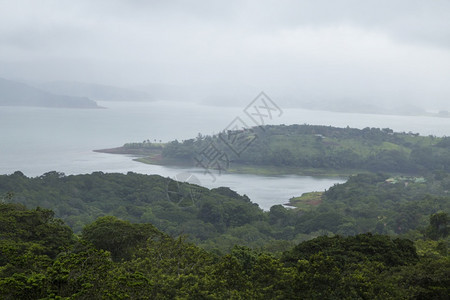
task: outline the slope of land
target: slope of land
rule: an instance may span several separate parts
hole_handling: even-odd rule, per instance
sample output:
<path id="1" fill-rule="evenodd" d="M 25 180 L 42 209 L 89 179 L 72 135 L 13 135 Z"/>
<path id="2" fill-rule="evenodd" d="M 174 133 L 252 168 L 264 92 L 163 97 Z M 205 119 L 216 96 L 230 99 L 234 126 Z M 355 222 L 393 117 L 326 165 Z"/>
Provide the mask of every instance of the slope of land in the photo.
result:
<path id="1" fill-rule="evenodd" d="M 66 108 L 99 108 L 96 102 L 86 97 L 77 97 L 53 94 L 25 84 L 0 78 L 0 106 L 20 106 L 43 107 Z"/>
<path id="2" fill-rule="evenodd" d="M 300 106 L 305 109 L 321 111 L 339 112 L 346 113 L 372 114 L 389 115 L 416 116 L 444 117 L 448 117 L 450 116 L 447 110 L 441 110 L 434 112 L 430 112 L 418 106 L 411 104 L 407 104 L 391 106 L 372 104 L 375 102 L 369 102 L 350 100 L 343 100 L 339 101 L 313 101 L 300 103 Z M 295 102 L 293 104 L 297 105 Z"/>
<path id="3" fill-rule="evenodd" d="M 414 133 L 394 132 L 390 129 L 368 128 L 361 129 L 308 125 L 268 125 L 266 126 L 225 132 L 212 136 L 201 136 L 180 142 L 174 141 L 164 144 L 153 144 L 149 142 L 137 143 L 129 143 L 108 153 L 135 154 L 141 156 L 137 161 L 166 165 L 188 165 L 235 171 L 254 173 L 291 174 L 354 174 L 361 171 L 418 174 L 435 170 L 450 171 L 450 137 L 420 136 Z"/>
<path id="4" fill-rule="evenodd" d="M 176 181 L 156 175 L 128 174 L 107 174 L 98 172 L 87 175 L 66 175 L 52 171 L 39 177 L 29 178 L 17 172 L 11 175 L 0 175 L 0 195 L 7 195 L 4 200 L 34 207 L 50 208 L 76 232 L 99 217 L 106 215 L 112 215 L 125 220 L 138 223 L 150 222 L 165 233 L 175 236 L 186 234 L 190 240 L 207 249 L 227 251 L 237 244 L 266 249 L 283 250 L 295 243 L 325 234 L 351 235 L 368 232 L 395 235 L 422 236 L 430 216 L 441 211 L 450 213 L 450 176 L 445 172 L 421 178 L 394 178 L 381 174 L 365 174 L 351 177 L 346 183 L 333 186 L 322 194 L 314 194 L 298 199 L 292 199 L 291 204 L 297 208 L 289 209 L 279 205 L 272 206 L 269 211 L 263 211 L 246 196 L 242 196 L 226 187 L 211 189 Z"/>
<path id="5" fill-rule="evenodd" d="M 48 82 L 37 84 L 33 84 L 37 87 L 46 91 L 56 94 L 68 95 L 78 97 L 86 97 L 100 101 L 146 101 L 153 100 L 152 96 L 146 92 L 137 90 L 112 86 L 99 84 L 78 82 L 56 81 Z"/>

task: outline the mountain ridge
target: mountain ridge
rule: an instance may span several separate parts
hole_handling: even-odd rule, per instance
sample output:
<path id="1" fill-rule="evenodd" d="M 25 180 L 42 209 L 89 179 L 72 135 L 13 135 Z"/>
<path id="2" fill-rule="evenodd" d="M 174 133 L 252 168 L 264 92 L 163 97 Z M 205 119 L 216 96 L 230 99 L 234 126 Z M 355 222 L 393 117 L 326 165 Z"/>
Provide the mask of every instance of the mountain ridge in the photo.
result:
<path id="1" fill-rule="evenodd" d="M 0 78 L 0 106 L 16 106 L 39 107 L 68 108 L 101 108 L 96 102 L 86 97 L 76 97 L 63 95 L 59 95 L 47 92 L 40 89 L 21 82 L 13 81 L 2 78 Z"/>
<path id="2" fill-rule="evenodd" d="M 72 81 L 50 81 L 52 82 L 36 83 L 32 83 L 31 85 L 48 92 L 56 94 L 62 94 L 77 97 L 87 97 L 99 101 L 151 101 L 155 99 L 149 92 L 136 89 L 124 88 L 110 85 Z"/>

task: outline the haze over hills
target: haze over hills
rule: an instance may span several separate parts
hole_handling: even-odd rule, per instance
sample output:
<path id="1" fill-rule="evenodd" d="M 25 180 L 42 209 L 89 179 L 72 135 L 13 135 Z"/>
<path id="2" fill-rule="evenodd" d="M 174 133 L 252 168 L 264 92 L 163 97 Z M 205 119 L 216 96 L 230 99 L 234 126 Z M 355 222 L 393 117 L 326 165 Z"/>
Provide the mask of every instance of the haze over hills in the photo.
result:
<path id="1" fill-rule="evenodd" d="M 0 106 L 21 106 L 44 107 L 67 108 L 99 108 L 96 102 L 86 97 L 78 97 L 53 94 L 20 82 L 12 81 L 0 78 Z"/>
<path id="2" fill-rule="evenodd" d="M 51 93 L 67 95 L 78 97 L 87 97 L 95 100 L 104 101 L 143 101 L 154 100 L 154 97 L 150 94 L 144 91 L 107 85 L 82 82 L 60 81 L 50 81 L 52 82 L 37 83 L 31 84 L 37 87 Z"/>
<path id="3" fill-rule="evenodd" d="M 246 107 L 260 91 L 257 87 L 243 84 L 212 84 L 180 85 L 157 83 L 126 88 L 109 85 L 74 81 L 22 82 L 3 79 L 0 78 L 0 105 L 15 106 L 66 107 L 98 107 L 94 101 L 150 101 L 161 100 L 194 102 L 204 105 Z M 431 114 L 423 106 L 412 104 L 398 104 L 350 99 L 322 99 L 299 92 L 297 96 L 277 90 L 267 92 L 273 100 L 285 108 L 300 108 L 312 110 L 356 113 L 407 115 L 424 115 L 444 117 L 449 117 L 447 110 L 441 110 Z"/>
<path id="4" fill-rule="evenodd" d="M 419 103 L 408 103 L 383 101 L 374 98 L 369 95 L 364 99 L 356 98 L 323 97 L 309 93 L 300 87 L 294 91 L 288 89 L 276 88 L 269 89 L 264 91 L 271 99 L 284 108 L 298 108 L 310 110 L 353 113 L 372 114 L 401 115 L 411 116 L 424 115 L 446 117 L 448 116 L 447 109 L 445 105 L 433 108 L 434 114 L 428 111 L 429 108 Z M 222 83 L 197 84 L 183 85 L 156 83 L 132 87 L 135 89 L 144 91 L 151 95 L 156 99 L 161 100 L 193 102 L 204 105 L 239 107 L 246 107 L 261 92 L 261 88 L 255 85 L 235 83 Z"/>
<path id="5" fill-rule="evenodd" d="M 144 91 L 151 95 L 158 100 L 181 101 L 185 101 L 194 102 L 200 104 L 218 106 L 241 106 L 246 105 L 256 97 L 261 92 L 260 88 L 250 85 L 237 83 L 233 84 L 225 83 L 185 84 L 150 83 L 149 84 L 133 86 L 133 89 Z"/>
<path id="6" fill-rule="evenodd" d="M 338 112 L 373 114 L 404 115 L 423 115 L 427 114 L 427 110 L 420 106 L 412 104 L 388 104 L 361 100 L 347 99 L 338 99 L 340 100 L 308 101 L 301 102 L 301 108 L 313 110 L 318 110 Z"/>

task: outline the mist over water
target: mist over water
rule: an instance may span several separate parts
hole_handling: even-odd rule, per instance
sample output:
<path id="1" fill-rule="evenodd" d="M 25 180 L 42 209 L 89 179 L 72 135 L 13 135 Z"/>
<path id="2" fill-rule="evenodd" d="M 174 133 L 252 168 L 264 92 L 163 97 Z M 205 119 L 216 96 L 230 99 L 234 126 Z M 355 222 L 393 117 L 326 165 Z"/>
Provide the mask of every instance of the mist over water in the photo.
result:
<path id="1" fill-rule="evenodd" d="M 243 107 L 218 107 L 179 102 L 99 102 L 107 109 L 63 109 L 12 107 L 0 107 L 0 174 L 9 174 L 19 170 L 28 176 L 38 176 L 53 170 L 70 174 L 90 173 L 96 171 L 125 173 L 129 171 L 146 174 L 156 174 L 172 178 L 181 172 L 190 172 L 196 175 L 204 186 L 209 187 L 227 186 L 242 194 L 247 194 L 251 200 L 266 209 L 275 204 L 284 204 L 291 197 L 300 195 L 305 192 L 327 189 L 334 184 L 345 180 L 337 178 L 316 178 L 305 176 L 262 176 L 238 174 L 221 174 L 214 183 L 211 177 L 200 169 L 187 169 L 148 165 L 133 161 L 131 156 L 96 153 L 91 150 L 121 146 L 128 142 L 140 142 L 144 140 L 168 142 L 175 139 L 182 140 L 196 137 L 199 132 L 204 135 L 221 132 L 237 116 L 244 118 Z M 391 128 L 395 131 L 416 132 L 423 135 L 450 136 L 450 119 L 446 118 L 338 113 L 297 109 L 284 109 L 282 115 L 271 120 L 272 124 L 306 124 L 361 128 L 368 127 Z"/>

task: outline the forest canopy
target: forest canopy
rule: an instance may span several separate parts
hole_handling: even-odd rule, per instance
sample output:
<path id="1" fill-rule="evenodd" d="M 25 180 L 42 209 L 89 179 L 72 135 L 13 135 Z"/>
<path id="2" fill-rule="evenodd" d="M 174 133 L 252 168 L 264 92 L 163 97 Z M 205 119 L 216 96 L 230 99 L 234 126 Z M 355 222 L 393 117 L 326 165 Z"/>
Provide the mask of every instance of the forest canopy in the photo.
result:
<path id="1" fill-rule="evenodd" d="M 396 132 L 388 128 L 368 128 L 360 129 L 313 125 L 270 125 L 223 132 L 210 136 L 204 136 L 200 134 L 195 138 L 185 140 L 181 142 L 176 140 L 165 144 L 153 144 L 148 141 L 141 143 L 128 143 L 110 153 L 122 153 L 137 154 L 144 157 L 137 160 L 144 162 L 159 164 L 189 165 L 227 170 L 239 169 L 245 166 L 252 166 L 258 168 L 276 167 L 285 169 L 284 173 L 313 173 L 319 170 L 332 170 L 339 173 L 346 174 L 356 171 L 386 172 L 393 173 L 418 174 L 434 171 L 450 172 L 450 137 L 421 136 L 414 133 Z M 213 150 L 220 154 L 221 163 L 205 161 L 204 153 Z"/>
<path id="2" fill-rule="evenodd" d="M 278 257 L 266 252 L 254 250 L 243 246 L 235 246 L 229 254 L 219 256 L 187 242 L 181 238 L 175 239 L 157 230 L 150 224 L 135 224 L 108 216 L 102 217 L 83 228 L 81 235 L 75 236 L 63 222 L 55 218 L 52 211 L 38 208 L 30 210 L 21 205 L 0 203 L 0 295 L 2 299 L 175 299 L 230 299 L 298 299 L 299 295 L 308 299 L 445 299 L 450 293 L 450 259 L 445 253 L 432 256 L 418 254 L 412 242 L 406 239 L 394 239 L 385 235 L 362 234 L 351 237 L 322 237 L 298 244 Z M 24 215 L 29 221 L 24 222 Z"/>
<path id="3" fill-rule="evenodd" d="M 450 210 L 450 177 L 445 172 L 425 177 L 392 177 L 386 174 L 362 174 L 350 177 L 346 183 L 336 185 L 317 195 L 314 201 L 306 199 L 292 202 L 293 208 L 277 205 L 271 207 L 269 211 L 263 211 L 246 196 L 237 193 L 225 187 L 209 189 L 187 183 L 182 183 L 160 176 L 131 173 L 125 174 L 108 174 L 97 172 L 91 174 L 67 176 L 57 172 L 50 172 L 38 177 L 30 178 L 17 171 L 10 175 L 0 175 L 0 195 L 4 195 L 4 201 L 53 210 L 56 217 L 61 218 L 76 233 L 81 233 L 83 228 L 101 217 L 112 216 L 134 223 L 151 223 L 158 229 L 174 237 L 185 235 L 188 240 L 206 249 L 227 253 L 236 243 L 254 248 L 270 250 L 275 252 L 284 250 L 296 243 L 320 236 L 337 234 L 345 236 L 369 232 L 393 235 L 407 235 L 413 238 L 427 236 L 440 238 L 440 233 L 426 230 L 431 216 L 440 212 L 449 214 Z"/>

